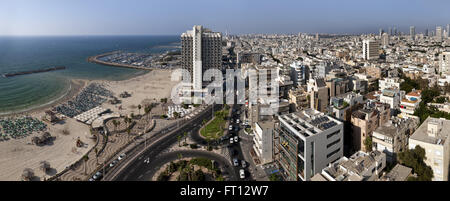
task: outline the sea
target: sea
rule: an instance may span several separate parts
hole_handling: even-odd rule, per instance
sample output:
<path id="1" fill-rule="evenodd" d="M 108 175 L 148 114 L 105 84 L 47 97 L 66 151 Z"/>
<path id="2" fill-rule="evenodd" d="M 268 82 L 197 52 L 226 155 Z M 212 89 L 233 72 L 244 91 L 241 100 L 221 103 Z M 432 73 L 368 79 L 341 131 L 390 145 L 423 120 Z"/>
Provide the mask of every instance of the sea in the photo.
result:
<path id="1" fill-rule="evenodd" d="M 0 74 L 48 68 L 58 66 L 66 66 L 65 70 L 17 76 L 8 78 L 0 77 L 0 115 L 24 111 L 51 103 L 65 95 L 70 87 L 70 80 L 75 79 L 98 80 L 123 80 L 138 76 L 147 73 L 148 71 L 107 66 L 87 62 L 87 57 L 113 51 L 119 51 L 145 53 L 162 53 L 179 48 L 180 36 L 0 36 Z"/>

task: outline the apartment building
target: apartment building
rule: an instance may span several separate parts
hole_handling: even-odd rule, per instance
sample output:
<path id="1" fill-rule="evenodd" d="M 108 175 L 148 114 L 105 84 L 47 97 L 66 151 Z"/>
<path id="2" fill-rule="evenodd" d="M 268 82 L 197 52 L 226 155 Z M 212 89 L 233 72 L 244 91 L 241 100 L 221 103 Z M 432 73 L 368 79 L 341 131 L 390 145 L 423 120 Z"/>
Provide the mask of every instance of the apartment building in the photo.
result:
<path id="1" fill-rule="evenodd" d="M 402 100 L 405 95 L 405 91 L 399 90 L 401 89 L 391 88 L 387 88 L 383 90 L 381 95 L 380 96 L 380 102 L 389 104 L 392 110 L 393 109 L 398 109 L 400 105 L 400 101 Z"/>
<path id="2" fill-rule="evenodd" d="M 404 96 L 406 97 L 402 99 L 400 103 L 400 111 L 403 113 L 410 114 L 414 114 L 415 110 L 418 108 L 421 101 L 421 90 L 414 90 Z"/>
<path id="3" fill-rule="evenodd" d="M 351 118 L 352 130 L 353 148 L 358 151 L 359 150 L 366 150 L 365 145 L 364 147 L 364 142 L 368 136 L 372 136 L 373 131 L 381 125 L 387 122 L 390 118 L 390 109 L 389 105 L 380 103 L 375 103 L 375 105 L 365 105 L 365 107 L 352 113 Z"/>
<path id="4" fill-rule="evenodd" d="M 386 155 L 383 153 L 378 151 L 374 151 L 367 153 L 360 151 L 354 154 L 349 158 L 343 157 L 337 161 L 329 165 L 321 171 L 321 173 L 315 175 L 311 180 L 314 181 L 376 181 L 382 174 L 383 169 L 386 167 Z"/>
<path id="5" fill-rule="evenodd" d="M 326 84 L 329 90 L 329 97 L 333 97 L 349 92 L 349 81 L 348 79 L 338 78 L 331 78 L 333 79 L 326 80 Z"/>
<path id="6" fill-rule="evenodd" d="M 364 40 L 363 43 L 363 59 L 366 60 L 375 60 L 379 58 L 379 47 L 380 45 L 378 41 L 374 40 Z"/>
<path id="7" fill-rule="evenodd" d="M 379 82 L 379 90 L 382 91 L 385 89 L 392 88 L 400 89 L 400 84 L 402 81 L 401 79 L 397 77 L 392 77 L 394 78 L 388 78 L 380 79 Z"/>
<path id="8" fill-rule="evenodd" d="M 310 79 L 307 86 L 308 87 L 308 91 L 310 94 L 310 100 L 311 108 L 312 108 L 321 112 L 326 112 L 328 106 L 329 96 L 328 88 L 326 85 L 326 83 L 323 78 L 317 78 L 315 79 Z"/>
<path id="9" fill-rule="evenodd" d="M 408 139 L 414 132 L 418 126 L 421 121 L 417 118 L 401 118 L 393 117 L 392 119 L 385 123 L 381 125 L 373 132 L 372 137 L 373 149 L 382 152 L 386 154 L 387 161 L 391 163 L 397 161 L 397 154 L 407 149 L 408 149 Z"/>
<path id="10" fill-rule="evenodd" d="M 449 72 L 450 68 L 450 52 L 444 52 L 440 54 L 439 59 L 439 72 L 443 74 L 445 74 Z"/>
<path id="11" fill-rule="evenodd" d="M 302 87 L 294 89 L 289 90 L 289 103 L 292 105 L 291 110 L 292 111 L 299 111 L 310 107 L 309 103 L 308 94 Z"/>
<path id="12" fill-rule="evenodd" d="M 253 127 L 253 131 L 254 135 L 253 139 L 254 143 L 253 149 L 260 160 L 261 164 L 264 164 L 269 163 L 273 161 L 273 139 L 274 123 L 273 119 L 268 119 L 268 120 L 256 122 Z"/>
<path id="13" fill-rule="evenodd" d="M 433 169 L 433 175 L 434 173 L 433 181 L 448 181 L 450 146 L 450 120 L 446 120 L 442 118 L 439 119 L 437 118 L 428 117 L 409 139 L 409 149 L 414 149 L 417 145 L 425 149 L 425 156 L 426 158 L 425 163 Z"/>
<path id="14" fill-rule="evenodd" d="M 381 79 L 385 74 L 386 76 L 386 70 L 380 67 L 376 66 L 369 66 L 365 68 L 366 71 L 366 75 L 368 75 L 372 77 L 372 78 Z"/>
<path id="15" fill-rule="evenodd" d="M 331 98 L 330 103 L 330 108 L 329 110 L 331 114 L 332 115 L 338 119 L 339 119 L 343 121 L 350 121 L 350 117 L 349 113 L 351 112 L 351 108 L 357 104 L 362 104 L 363 102 L 363 95 L 352 92 L 347 92 L 349 93 L 342 94 L 338 96 L 334 97 Z"/>
<path id="16" fill-rule="evenodd" d="M 299 112 L 278 116 L 279 122 L 275 125 L 274 138 L 274 158 L 285 180 L 292 181 L 308 181 L 315 174 L 319 172 L 329 164 L 343 156 L 343 123 L 325 114 L 313 109 L 308 109 Z"/>
<path id="17" fill-rule="evenodd" d="M 310 75 L 310 70 L 308 66 L 299 61 L 295 61 L 297 62 L 293 62 L 290 66 L 290 71 L 291 79 L 294 83 L 295 86 L 298 86 L 305 85 L 309 79 Z"/>

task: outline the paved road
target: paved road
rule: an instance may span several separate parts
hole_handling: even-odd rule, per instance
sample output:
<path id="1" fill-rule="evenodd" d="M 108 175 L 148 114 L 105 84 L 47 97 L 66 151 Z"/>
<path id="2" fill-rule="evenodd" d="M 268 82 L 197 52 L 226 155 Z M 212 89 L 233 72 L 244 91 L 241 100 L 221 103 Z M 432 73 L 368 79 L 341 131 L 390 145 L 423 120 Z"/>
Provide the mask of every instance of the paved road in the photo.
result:
<path id="1" fill-rule="evenodd" d="M 172 145 L 178 142 L 177 136 L 182 134 L 185 131 L 189 131 L 197 129 L 200 126 L 203 119 L 211 119 L 211 113 L 207 111 L 198 116 L 193 122 L 184 125 L 180 128 L 172 132 L 170 132 L 159 138 L 155 139 L 155 141 L 148 143 L 151 143 L 141 154 L 132 161 L 129 161 L 123 169 L 121 169 L 119 173 L 109 179 L 114 180 L 126 180 L 129 178 L 125 175 L 139 174 L 138 176 L 146 172 L 148 167 L 142 169 L 136 168 L 141 165 L 144 157 L 152 159 L 156 158 L 159 154 L 166 150 Z M 127 158 L 133 157 L 135 156 L 127 156 Z M 132 172 L 137 171 L 137 174 Z"/>
<path id="2" fill-rule="evenodd" d="M 149 155 L 142 155 L 141 160 L 136 160 L 130 168 L 118 177 L 117 176 L 116 180 L 127 181 L 150 181 L 158 170 L 165 164 L 178 159 L 180 153 L 182 158 L 197 157 L 202 157 L 210 159 L 216 161 L 221 169 L 224 176 L 229 178 L 229 180 L 236 180 L 238 175 L 235 175 L 232 167 L 229 161 L 222 156 L 211 152 L 195 150 L 180 150 L 159 155 L 155 158 L 151 158 L 151 154 Z M 144 162 L 147 160 L 151 161 L 148 163 Z"/>

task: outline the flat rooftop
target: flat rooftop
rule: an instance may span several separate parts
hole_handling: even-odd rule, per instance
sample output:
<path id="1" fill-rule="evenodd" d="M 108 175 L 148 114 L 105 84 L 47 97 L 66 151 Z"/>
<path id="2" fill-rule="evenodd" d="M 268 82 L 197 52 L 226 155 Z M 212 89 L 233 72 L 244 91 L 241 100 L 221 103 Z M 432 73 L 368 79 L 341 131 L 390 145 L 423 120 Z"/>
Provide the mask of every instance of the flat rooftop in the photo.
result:
<path id="1" fill-rule="evenodd" d="M 375 162 L 379 160 L 380 156 L 381 158 L 385 154 L 378 151 L 373 151 L 369 153 L 365 153 L 360 151 L 356 153 L 349 158 L 344 157 L 335 162 L 324 169 L 325 172 L 336 180 L 339 181 L 360 181 L 364 179 L 366 173 L 368 168 L 374 165 Z"/>
<path id="2" fill-rule="evenodd" d="M 443 145 L 448 138 L 450 133 L 449 131 L 450 129 L 450 120 L 440 119 L 436 118 L 428 117 L 422 124 L 413 134 L 410 138 L 416 140 L 428 143 L 430 144 Z M 429 135 L 428 134 L 428 127 L 430 122 L 433 123 L 442 123 L 442 129 L 433 137 Z"/>
<path id="3" fill-rule="evenodd" d="M 399 164 L 397 164 L 391 171 L 381 178 L 381 180 L 386 181 L 406 181 L 408 176 L 412 173 L 412 168 L 407 167 Z"/>
<path id="4" fill-rule="evenodd" d="M 286 122 L 289 126 L 293 127 L 296 131 L 302 134 L 307 137 L 329 129 L 341 124 L 342 123 L 325 114 L 312 109 L 307 109 L 302 111 L 283 115 L 280 116 L 280 120 Z"/>

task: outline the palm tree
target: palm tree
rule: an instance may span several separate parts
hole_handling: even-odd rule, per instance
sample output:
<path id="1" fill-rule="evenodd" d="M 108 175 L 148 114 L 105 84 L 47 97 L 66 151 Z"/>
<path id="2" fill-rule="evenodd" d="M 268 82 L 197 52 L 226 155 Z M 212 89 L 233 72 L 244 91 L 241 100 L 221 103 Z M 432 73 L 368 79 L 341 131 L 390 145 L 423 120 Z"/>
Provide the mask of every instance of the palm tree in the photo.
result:
<path id="1" fill-rule="evenodd" d="M 186 142 L 187 140 L 188 133 L 186 132 L 184 132 L 185 143 L 188 143 Z"/>
<path id="2" fill-rule="evenodd" d="M 140 104 L 138 106 L 139 114 L 140 116 L 140 111 L 142 107 Z"/>
<path id="3" fill-rule="evenodd" d="M 89 156 L 88 155 L 84 155 L 83 157 L 84 165 L 85 173 L 84 173 L 86 176 L 87 172 L 87 168 L 86 163 L 89 159 Z"/>

